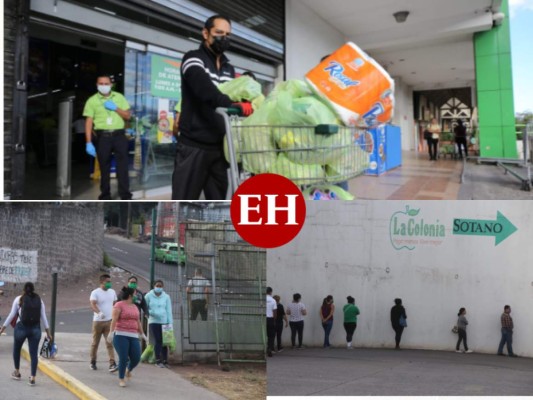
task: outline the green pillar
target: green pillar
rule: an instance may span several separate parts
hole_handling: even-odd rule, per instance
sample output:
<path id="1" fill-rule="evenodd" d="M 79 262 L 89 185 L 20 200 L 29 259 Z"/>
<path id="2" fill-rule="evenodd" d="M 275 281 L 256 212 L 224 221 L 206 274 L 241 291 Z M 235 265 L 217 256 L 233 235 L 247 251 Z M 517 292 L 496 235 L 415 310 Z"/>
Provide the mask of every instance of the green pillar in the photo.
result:
<path id="1" fill-rule="evenodd" d="M 509 10 L 508 0 L 502 0 L 502 8 L 505 18 L 500 26 L 495 27 L 489 31 L 476 33 L 474 37 L 478 110 L 479 115 L 480 151 L 481 157 L 496 158 L 517 158 L 512 71 Z"/>

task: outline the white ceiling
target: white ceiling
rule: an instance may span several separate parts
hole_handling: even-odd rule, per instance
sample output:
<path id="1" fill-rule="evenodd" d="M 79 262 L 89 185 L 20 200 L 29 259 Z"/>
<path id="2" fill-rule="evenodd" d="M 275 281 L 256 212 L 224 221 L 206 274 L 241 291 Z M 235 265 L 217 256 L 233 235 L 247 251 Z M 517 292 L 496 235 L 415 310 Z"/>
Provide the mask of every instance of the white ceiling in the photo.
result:
<path id="1" fill-rule="evenodd" d="M 366 51 L 386 68 L 393 77 L 398 77 L 416 90 L 423 90 L 471 86 L 475 78 L 473 33 L 488 30 L 492 27 L 492 17 L 491 6 L 498 7 L 502 0 L 327 0 L 299 0 L 344 35 L 346 39 L 354 42 Z M 398 11 L 410 11 L 406 23 L 397 23 L 392 14 Z"/>

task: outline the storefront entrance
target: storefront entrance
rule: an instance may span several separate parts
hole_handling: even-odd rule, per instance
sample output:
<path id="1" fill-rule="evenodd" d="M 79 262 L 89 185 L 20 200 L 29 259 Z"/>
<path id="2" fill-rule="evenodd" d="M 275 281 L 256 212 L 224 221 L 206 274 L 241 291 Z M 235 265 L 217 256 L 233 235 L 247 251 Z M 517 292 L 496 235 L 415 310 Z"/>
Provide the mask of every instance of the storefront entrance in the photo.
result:
<path id="1" fill-rule="evenodd" d="M 94 167 L 94 160 L 85 153 L 84 120 L 82 116 L 83 108 L 87 99 L 96 92 L 95 82 L 98 73 L 106 73 L 113 76 L 116 90 L 120 92 L 124 91 L 124 42 L 113 38 L 74 30 L 69 28 L 31 21 L 30 30 L 28 78 L 27 123 L 27 145 L 24 199 L 49 199 L 58 198 L 56 191 L 58 148 L 59 104 L 67 98 L 72 98 L 71 161 L 71 198 L 96 198 L 98 194 L 98 186 L 92 178 Z"/>

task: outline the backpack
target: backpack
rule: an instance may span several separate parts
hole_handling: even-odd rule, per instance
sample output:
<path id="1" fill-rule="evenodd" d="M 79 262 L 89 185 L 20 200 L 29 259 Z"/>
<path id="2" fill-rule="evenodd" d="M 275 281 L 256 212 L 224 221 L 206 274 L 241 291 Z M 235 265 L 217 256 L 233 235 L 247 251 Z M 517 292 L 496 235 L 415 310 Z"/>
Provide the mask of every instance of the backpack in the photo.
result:
<path id="1" fill-rule="evenodd" d="M 35 295 L 32 297 L 25 295 L 22 302 L 21 306 L 20 315 L 20 320 L 25 326 L 29 326 L 36 325 L 40 323 L 41 313 L 41 300 L 39 296 Z"/>

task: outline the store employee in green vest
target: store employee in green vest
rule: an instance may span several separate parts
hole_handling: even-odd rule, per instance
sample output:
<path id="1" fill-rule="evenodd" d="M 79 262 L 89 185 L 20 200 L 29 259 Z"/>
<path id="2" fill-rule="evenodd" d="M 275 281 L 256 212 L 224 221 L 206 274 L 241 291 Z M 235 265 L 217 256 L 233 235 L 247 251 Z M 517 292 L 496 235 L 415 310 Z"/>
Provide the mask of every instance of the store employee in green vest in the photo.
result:
<path id="1" fill-rule="evenodd" d="M 111 159 L 113 152 L 115 155 L 118 180 L 119 195 L 122 200 L 129 200 L 133 197 L 129 189 L 128 164 L 128 139 L 125 134 L 125 122 L 131 118 L 130 106 L 123 95 L 111 90 L 112 84 L 110 76 L 101 74 L 97 79 L 97 93 L 90 97 L 86 102 L 83 114 L 86 119 L 85 127 L 86 143 L 86 152 L 93 157 L 98 157 L 101 171 L 100 195 L 98 200 L 111 200 L 110 185 L 110 177 Z M 92 134 L 94 130 L 96 149 L 92 142 Z"/>

